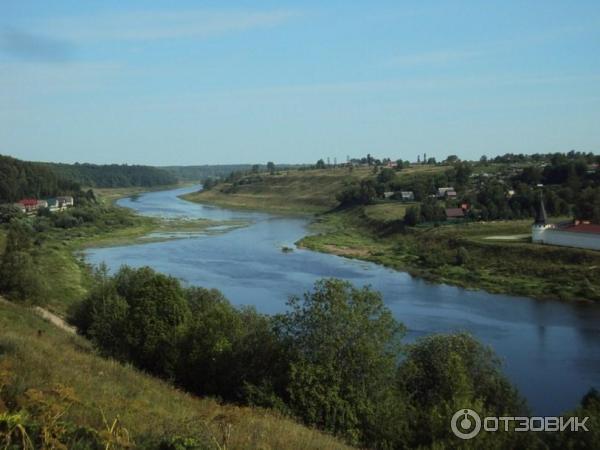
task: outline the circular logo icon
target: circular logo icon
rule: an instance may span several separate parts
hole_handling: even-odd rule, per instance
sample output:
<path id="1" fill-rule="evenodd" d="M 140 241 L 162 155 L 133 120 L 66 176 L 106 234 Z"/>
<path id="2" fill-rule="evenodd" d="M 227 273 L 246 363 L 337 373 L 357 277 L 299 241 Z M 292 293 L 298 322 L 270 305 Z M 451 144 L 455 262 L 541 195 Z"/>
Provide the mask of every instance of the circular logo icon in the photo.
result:
<path id="1" fill-rule="evenodd" d="M 470 409 L 461 409 L 454 414 L 451 420 L 451 428 L 454 435 L 461 439 L 467 440 L 475 437 L 481 431 L 481 420 L 478 414 L 474 411 Z"/>

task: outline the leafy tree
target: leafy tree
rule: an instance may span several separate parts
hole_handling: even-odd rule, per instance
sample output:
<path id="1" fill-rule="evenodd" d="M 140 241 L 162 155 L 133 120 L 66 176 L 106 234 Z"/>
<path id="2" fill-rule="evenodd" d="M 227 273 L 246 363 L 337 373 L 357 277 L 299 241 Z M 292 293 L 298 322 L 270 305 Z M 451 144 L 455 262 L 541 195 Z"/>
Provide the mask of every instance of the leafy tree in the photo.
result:
<path id="1" fill-rule="evenodd" d="M 454 169 L 455 173 L 454 174 L 457 186 L 461 187 L 466 185 L 469 180 L 469 178 L 473 171 L 471 164 L 467 162 L 459 162 L 455 164 Z"/>
<path id="2" fill-rule="evenodd" d="M 291 297 L 288 303 L 290 311 L 278 317 L 280 336 L 289 345 L 292 355 L 289 390 L 291 409 L 306 422 L 345 436 L 354 443 L 361 442 L 377 422 L 376 411 L 390 393 L 389 388 L 392 383 L 399 350 L 398 341 L 403 332 L 402 326 L 395 321 L 390 312 L 384 305 L 380 294 L 367 288 L 357 289 L 347 282 L 327 278 L 316 283 L 313 291 L 306 293 L 303 298 Z"/>
<path id="3" fill-rule="evenodd" d="M 326 165 L 323 159 L 319 159 L 316 164 L 316 169 L 325 169 L 326 167 Z"/>
<path id="4" fill-rule="evenodd" d="M 589 431 L 572 431 L 568 429 L 559 433 L 547 433 L 545 440 L 549 448 L 566 449 L 590 449 L 597 448 L 600 437 L 600 394 L 597 389 L 591 388 L 582 398 L 579 406 L 572 411 L 562 415 L 566 419 L 573 417 L 583 419 L 585 416 L 589 418 L 585 424 Z"/>
<path id="5" fill-rule="evenodd" d="M 378 194 L 376 185 L 372 180 L 364 179 L 358 183 L 354 182 L 348 185 L 340 192 L 335 196 L 340 203 L 340 206 L 346 207 L 356 205 L 363 205 L 371 203 L 376 198 Z"/>
<path id="6" fill-rule="evenodd" d="M 24 302 L 40 303 L 42 299 L 43 286 L 40 278 L 35 268 L 32 258 L 27 252 L 16 250 L 5 253 L 0 264 L 0 291 L 3 292 L 8 299 Z"/>
<path id="7" fill-rule="evenodd" d="M 5 252 L 6 254 L 17 251 L 28 251 L 31 247 L 33 243 L 32 234 L 33 236 L 33 230 L 30 224 L 23 220 L 14 220 L 9 224 L 6 240 L 6 247 Z"/>
<path id="8" fill-rule="evenodd" d="M 420 208 L 417 206 L 409 206 L 406 211 L 404 218 L 404 222 L 409 226 L 414 226 L 420 223 L 421 216 L 420 212 Z"/>
<path id="9" fill-rule="evenodd" d="M 377 177 L 377 181 L 380 183 L 385 184 L 389 183 L 395 179 L 396 175 L 394 170 L 389 168 L 383 168 L 379 173 Z"/>
<path id="10" fill-rule="evenodd" d="M 577 218 L 585 220 L 590 220 L 596 223 L 600 224 L 600 187 L 594 188 L 589 187 L 589 188 L 583 190 L 578 198 L 577 198 L 575 206 L 575 214 Z"/>
<path id="11" fill-rule="evenodd" d="M 21 210 L 21 209 L 14 205 L 10 204 L 0 204 L 0 223 L 10 223 L 14 219 L 18 219 L 23 217 L 24 215 Z"/>
<path id="12" fill-rule="evenodd" d="M 275 172 L 275 164 L 273 162 L 269 161 L 267 164 L 267 169 L 272 176 Z"/>
<path id="13" fill-rule="evenodd" d="M 398 385 L 408 405 L 411 435 L 411 447 L 449 444 L 456 441 L 448 425 L 453 414 L 459 409 L 468 407 L 477 411 L 483 415 L 506 415 L 515 416 L 526 413 L 525 404 L 515 389 L 501 372 L 499 361 L 490 349 L 482 345 L 470 335 L 463 333 L 449 335 L 435 335 L 423 338 L 409 346 L 405 359 L 398 369 Z M 478 448 L 487 447 L 478 441 Z"/>
<path id="14" fill-rule="evenodd" d="M 174 278 L 159 274 L 147 267 L 135 269 L 124 266 L 110 279 L 104 274 L 98 274 L 97 286 L 83 302 L 79 310 L 75 314 L 75 322 L 83 333 L 92 338 L 107 353 L 117 358 L 133 362 L 136 366 L 160 375 L 173 376 L 178 357 L 178 344 L 185 329 L 190 313 L 183 291 L 178 281 Z"/>
<path id="15" fill-rule="evenodd" d="M 251 171 L 254 175 L 255 174 L 259 173 L 260 167 L 258 164 L 254 164 L 251 169 Z"/>
<path id="16" fill-rule="evenodd" d="M 446 219 L 444 207 L 439 204 L 436 199 L 431 198 L 428 197 L 421 203 L 420 210 L 421 217 L 420 221 L 429 222 L 438 222 L 445 221 Z"/>

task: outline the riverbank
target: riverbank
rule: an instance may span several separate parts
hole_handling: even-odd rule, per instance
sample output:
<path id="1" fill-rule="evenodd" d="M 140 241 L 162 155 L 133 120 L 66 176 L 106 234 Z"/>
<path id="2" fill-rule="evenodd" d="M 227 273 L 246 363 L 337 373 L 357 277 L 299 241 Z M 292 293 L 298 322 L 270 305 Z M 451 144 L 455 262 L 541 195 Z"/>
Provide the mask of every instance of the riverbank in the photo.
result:
<path id="1" fill-rule="evenodd" d="M 81 253 L 85 249 L 139 244 L 189 238 L 202 235 L 219 233 L 246 225 L 243 221 L 221 221 L 205 219 L 171 218 L 163 218 L 140 215 L 129 209 L 117 206 L 115 202 L 121 198 L 150 191 L 138 188 L 114 189 L 103 189 L 96 191 L 99 206 L 82 211 L 83 223 L 62 228 L 51 226 L 49 222 L 42 220 L 35 223 L 35 244 L 30 251 L 36 273 L 41 285 L 43 305 L 55 314 L 65 316 L 70 308 L 85 296 L 91 284 L 91 269 L 86 263 Z M 3 251 L 5 231 L 0 230 L 0 256 Z M 67 210 L 64 214 L 72 214 Z"/>
<path id="2" fill-rule="evenodd" d="M 422 224 L 416 227 L 405 227 L 403 219 L 407 208 L 415 203 L 392 201 L 382 201 L 339 211 L 336 196 L 347 184 L 372 177 L 372 171 L 369 167 L 344 168 L 316 169 L 291 171 L 275 175 L 263 174 L 247 175 L 236 181 L 218 184 L 210 190 L 184 195 L 183 199 L 194 202 L 212 204 L 228 208 L 293 215 L 299 214 L 316 218 L 312 228 L 315 234 L 299 240 L 297 245 L 311 250 L 374 262 L 437 283 L 443 283 L 470 289 L 542 299 L 555 299 L 567 301 L 600 301 L 600 253 L 588 250 L 536 245 L 530 242 L 531 220 L 515 220 L 461 223 Z M 443 166 L 426 165 L 404 169 L 395 176 L 404 181 L 415 177 L 434 176 L 448 169 Z"/>
<path id="3" fill-rule="evenodd" d="M 311 227 L 315 234 L 305 237 L 298 242 L 298 246 L 312 250 L 365 260 L 408 273 L 434 283 L 443 283 L 470 289 L 482 289 L 489 292 L 543 299 L 555 299 L 567 301 L 600 301 L 600 253 L 591 251 L 533 244 L 524 236 L 528 236 L 531 224 L 530 220 L 482 222 L 406 228 L 398 220 L 376 220 L 368 208 L 357 207 L 348 210 L 332 212 L 319 216 Z"/>
<path id="4" fill-rule="evenodd" d="M 165 185 L 150 187 L 144 187 L 136 186 L 121 188 L 91 188 L 97 196 L 99 200 L 106 204 L 114 205 L 119 199 L 139 195 L 150 192 L 154 192 L 179 188 L 193 185 L 195 183 L 189 183 L 180 183 L 169 185 Z"/>

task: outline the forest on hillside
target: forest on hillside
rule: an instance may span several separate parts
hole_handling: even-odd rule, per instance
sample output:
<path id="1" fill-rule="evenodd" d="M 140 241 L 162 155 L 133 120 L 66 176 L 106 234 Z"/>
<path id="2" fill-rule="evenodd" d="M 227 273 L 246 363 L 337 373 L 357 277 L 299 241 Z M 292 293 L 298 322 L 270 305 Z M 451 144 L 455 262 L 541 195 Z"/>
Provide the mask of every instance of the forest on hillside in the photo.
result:
<path id="1" fill-rule="evenodd" d="M 71 179 L 61 176 L 50 168 L 44 165 L 22 161 L 11 157 L 0 155 L 0 203 L 4 203 L 15 202 L 25 197 L 30 197 L 39 198 L 64 194 L 72 194 L 79 191 L 79 185 Z"/>
<path id="2" fill-rule="evenodd" d="M 140 187 L 148 187 L 173 184 L 177 183 L 178 179 L 175 175 L 165 170 L 151 166 L 118 164 L 102 165 L 83 163 L 68 164 L 58 163 L 43 163 L 42 165 L 49 168 L 52 172 L 61 177 L 75 182 L 82 186 L 106 188 L 139 186 Z"/>
<path id="3" fill-rule="evenodd" d="M 109 165 L 83 164 L 43 163 L 24 161 L 8 156 L 0 155 L 0 203 L 11 203 L 26 197 L 41 198 L 65 194 L 76 195 L 81 191 L 81 187 L 115 188 L 120 187 L 148 187 L 174 184 L 179 181 L 178 177 L 168 171 L 154 167 L 138 165 L 121 165 L 113 164 Z"/>

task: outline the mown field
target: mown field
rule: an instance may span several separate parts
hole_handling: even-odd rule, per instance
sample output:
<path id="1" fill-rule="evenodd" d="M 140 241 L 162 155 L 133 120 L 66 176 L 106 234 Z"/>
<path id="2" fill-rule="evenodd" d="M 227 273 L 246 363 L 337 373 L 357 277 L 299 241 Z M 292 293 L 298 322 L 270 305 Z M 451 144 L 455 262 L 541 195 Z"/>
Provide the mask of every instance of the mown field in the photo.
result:
<path id="1" fill-rule="evenodd" d="M 42 427 L 52 436 L 60 436 L 63 441 L 67 435 L 74 439 L 78 436 L 88 443 L 92 437 L 108 448 L 157 448 L 178 438 L 181 445 L 186 438 L 188 444 L 195 443 L 193 447 L 164 447 L 160 448 L 249 449 L 342 449 L 347 447 L 330 436 L 304 427 L 291 420 L 265 410 L 220 404 L 212 399 L 195 397 L 178 390 L 167 383 L 147 375 L 129 366 L 98 356 L 88 341 L 59 329 L 39 317 L 28 308 L 0 300 L 0 421 L 9 418 L 15 423 L 24 425 L 31 432 Z"/>

